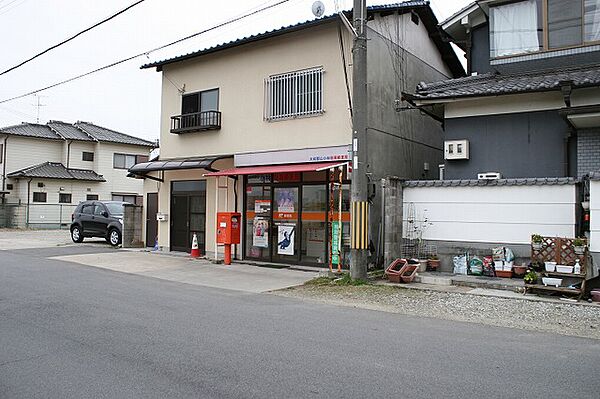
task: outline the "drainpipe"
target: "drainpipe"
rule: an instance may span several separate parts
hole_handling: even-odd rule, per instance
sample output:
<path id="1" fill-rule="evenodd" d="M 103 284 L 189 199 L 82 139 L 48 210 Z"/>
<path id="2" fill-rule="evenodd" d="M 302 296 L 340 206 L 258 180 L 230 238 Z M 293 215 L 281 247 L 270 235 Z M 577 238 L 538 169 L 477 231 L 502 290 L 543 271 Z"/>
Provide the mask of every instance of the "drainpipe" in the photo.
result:
<path id="1" fill-rule="evenodd" d="M 69 140 L 67 144 L 67 153 L 66 166 L 67 170 L 69 168 L 70 160 L 70 147 L 72 143 L 72 140 Z"/>
<path id="2" fill-rule="evenodd" d="M 564 138 L 564 145 L 563 166 L 564 177 L 569 177 L 570 167 L 570 155 L 569 146 L 570 140 L 573 136 L 573 134 L 572 129 L 569 129 Z"/>
<path id="3" fill-rule="evenodd" d="M 4 136 L 3 147 L 3 154 L 2 159 L 3 163 L 2 164 L 3 168 L 2 175 L 2 191 L 4 191 L 6 186 L 5 180 L 6 178 L 6 165 L 7 161 L 6 157 L 7 153 L 7 142 L 8 136 Z"/>
<path id="4" fill-rule="evenodd" d="M 30 204 L 30 185 L 33 179 L 34 178 L 30 178 L 28 181 L 27 186 L 27 199 L 26 218 L 26 228 L 30 227 L 29 226 L 29 222 Z"/>

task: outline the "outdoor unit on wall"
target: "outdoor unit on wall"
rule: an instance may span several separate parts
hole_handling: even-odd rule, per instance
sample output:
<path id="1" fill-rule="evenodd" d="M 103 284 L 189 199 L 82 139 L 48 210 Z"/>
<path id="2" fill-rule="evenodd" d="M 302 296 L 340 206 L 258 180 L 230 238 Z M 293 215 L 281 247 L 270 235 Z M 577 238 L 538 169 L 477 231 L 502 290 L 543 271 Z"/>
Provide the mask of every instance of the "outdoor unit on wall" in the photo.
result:
<path id="1" fill-rule="evenodd" d="M 469 160 L 469 140 L 451 140 L 444 142 L 444 159 L 449 160 Z"/>
<path id="2" fill-rule="evenodd" d="M 479 173 L 478 176 L 478 180 L 495 180 L 500 179 L 502 178 L 501 173 L 497 172 L 485 172 L 483 173 Z"/>

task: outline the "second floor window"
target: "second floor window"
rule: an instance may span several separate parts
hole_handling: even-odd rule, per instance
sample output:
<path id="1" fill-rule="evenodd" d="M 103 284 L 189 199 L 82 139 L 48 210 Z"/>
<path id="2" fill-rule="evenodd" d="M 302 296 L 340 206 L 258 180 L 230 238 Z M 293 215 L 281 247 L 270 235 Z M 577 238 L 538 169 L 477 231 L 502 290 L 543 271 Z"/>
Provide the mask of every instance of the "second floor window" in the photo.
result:
<path id="1" fill-rule="evenodd" d="M 94 161 L 94 153 L 92 152 L 88 152 L 84 151 L 83 153 L 82 151 L 82 160 L 85 161 Z"/>
<path id="2" fill-rule="evenodd" d="M 524 0 L 490 7 L 490 49 L 492 58 L 549 50 L 581 46 L 600 41 L 600 0 Z"/>
<path id="3" fill-rule="evenodd" d="M 302 116 L 317 115 L 323 113 L 323 69 L 320 67 L 305 70 L 270 76 L 265 81 L 265 120 L 276 120 Z"/>
<path id="4" fill-rule="evenodd" d="M 182 113 L 183 115 L 209 111 L 218 111 L 219 89 L 213 89 L 189 94 L 182 95 Z"/>
<path id="5" fill-rule="evenodd" d="M 132 167 L 136 162 L 136 155 L 121 154 L 115 153 L 114 156 L 113 163 L 113 167 L 116 169 L 128 169 Z"/>

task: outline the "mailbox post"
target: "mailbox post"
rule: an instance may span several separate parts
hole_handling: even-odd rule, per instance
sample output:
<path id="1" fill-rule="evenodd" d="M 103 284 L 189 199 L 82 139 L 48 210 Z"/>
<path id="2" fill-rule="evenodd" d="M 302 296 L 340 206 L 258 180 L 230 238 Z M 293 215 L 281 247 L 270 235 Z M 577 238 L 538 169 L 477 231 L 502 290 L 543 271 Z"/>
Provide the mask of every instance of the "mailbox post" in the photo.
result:
<path id="1" fill-rule="evenodd" d="M 222 244 L 225 248 L 224 264 L 229 265 L 231 264 L 231 244 L 240 244 L 240 236 L 241 214 L 236 212 L 217 212 L 217 244 Z"/>

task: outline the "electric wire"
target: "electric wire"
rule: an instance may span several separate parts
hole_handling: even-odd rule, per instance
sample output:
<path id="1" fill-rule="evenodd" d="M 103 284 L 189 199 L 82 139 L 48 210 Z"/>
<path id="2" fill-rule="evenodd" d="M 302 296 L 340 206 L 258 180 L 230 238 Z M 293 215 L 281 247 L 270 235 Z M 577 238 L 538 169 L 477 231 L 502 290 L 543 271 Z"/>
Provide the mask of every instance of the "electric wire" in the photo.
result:
<path id="1" fill-rule="evenodd" d="M 0 101 L 1 104 L 16 100 L 74 81 L 93 74 L 113 67 L 143 56 L 146 56 L 152 53 L 182 42 L 219 28 L 244 19 L 282 4 L 289 2 L 291 0 L 280 0 L 280 1 L 253 11 L 248 12 L 239 16 L 217 24 L 211 27 L 189 35 L 166 44 L 134 55 L 114 62 L 109 64 L 55 83 L 33 91 L 6 99 Z"/>
<path id="2" fill-rule="evenodd" d="M 138 0 L 138 1 L 102 20 L 87 28 L 64 40 L 21 62 L 20 63 L 9 68 L 0 73 L 0 77 L 1 76 L 14 70 L 55 49 L 71 41 L 85 33 L 113 19 L 131 9 L 146 0 Z"/>

